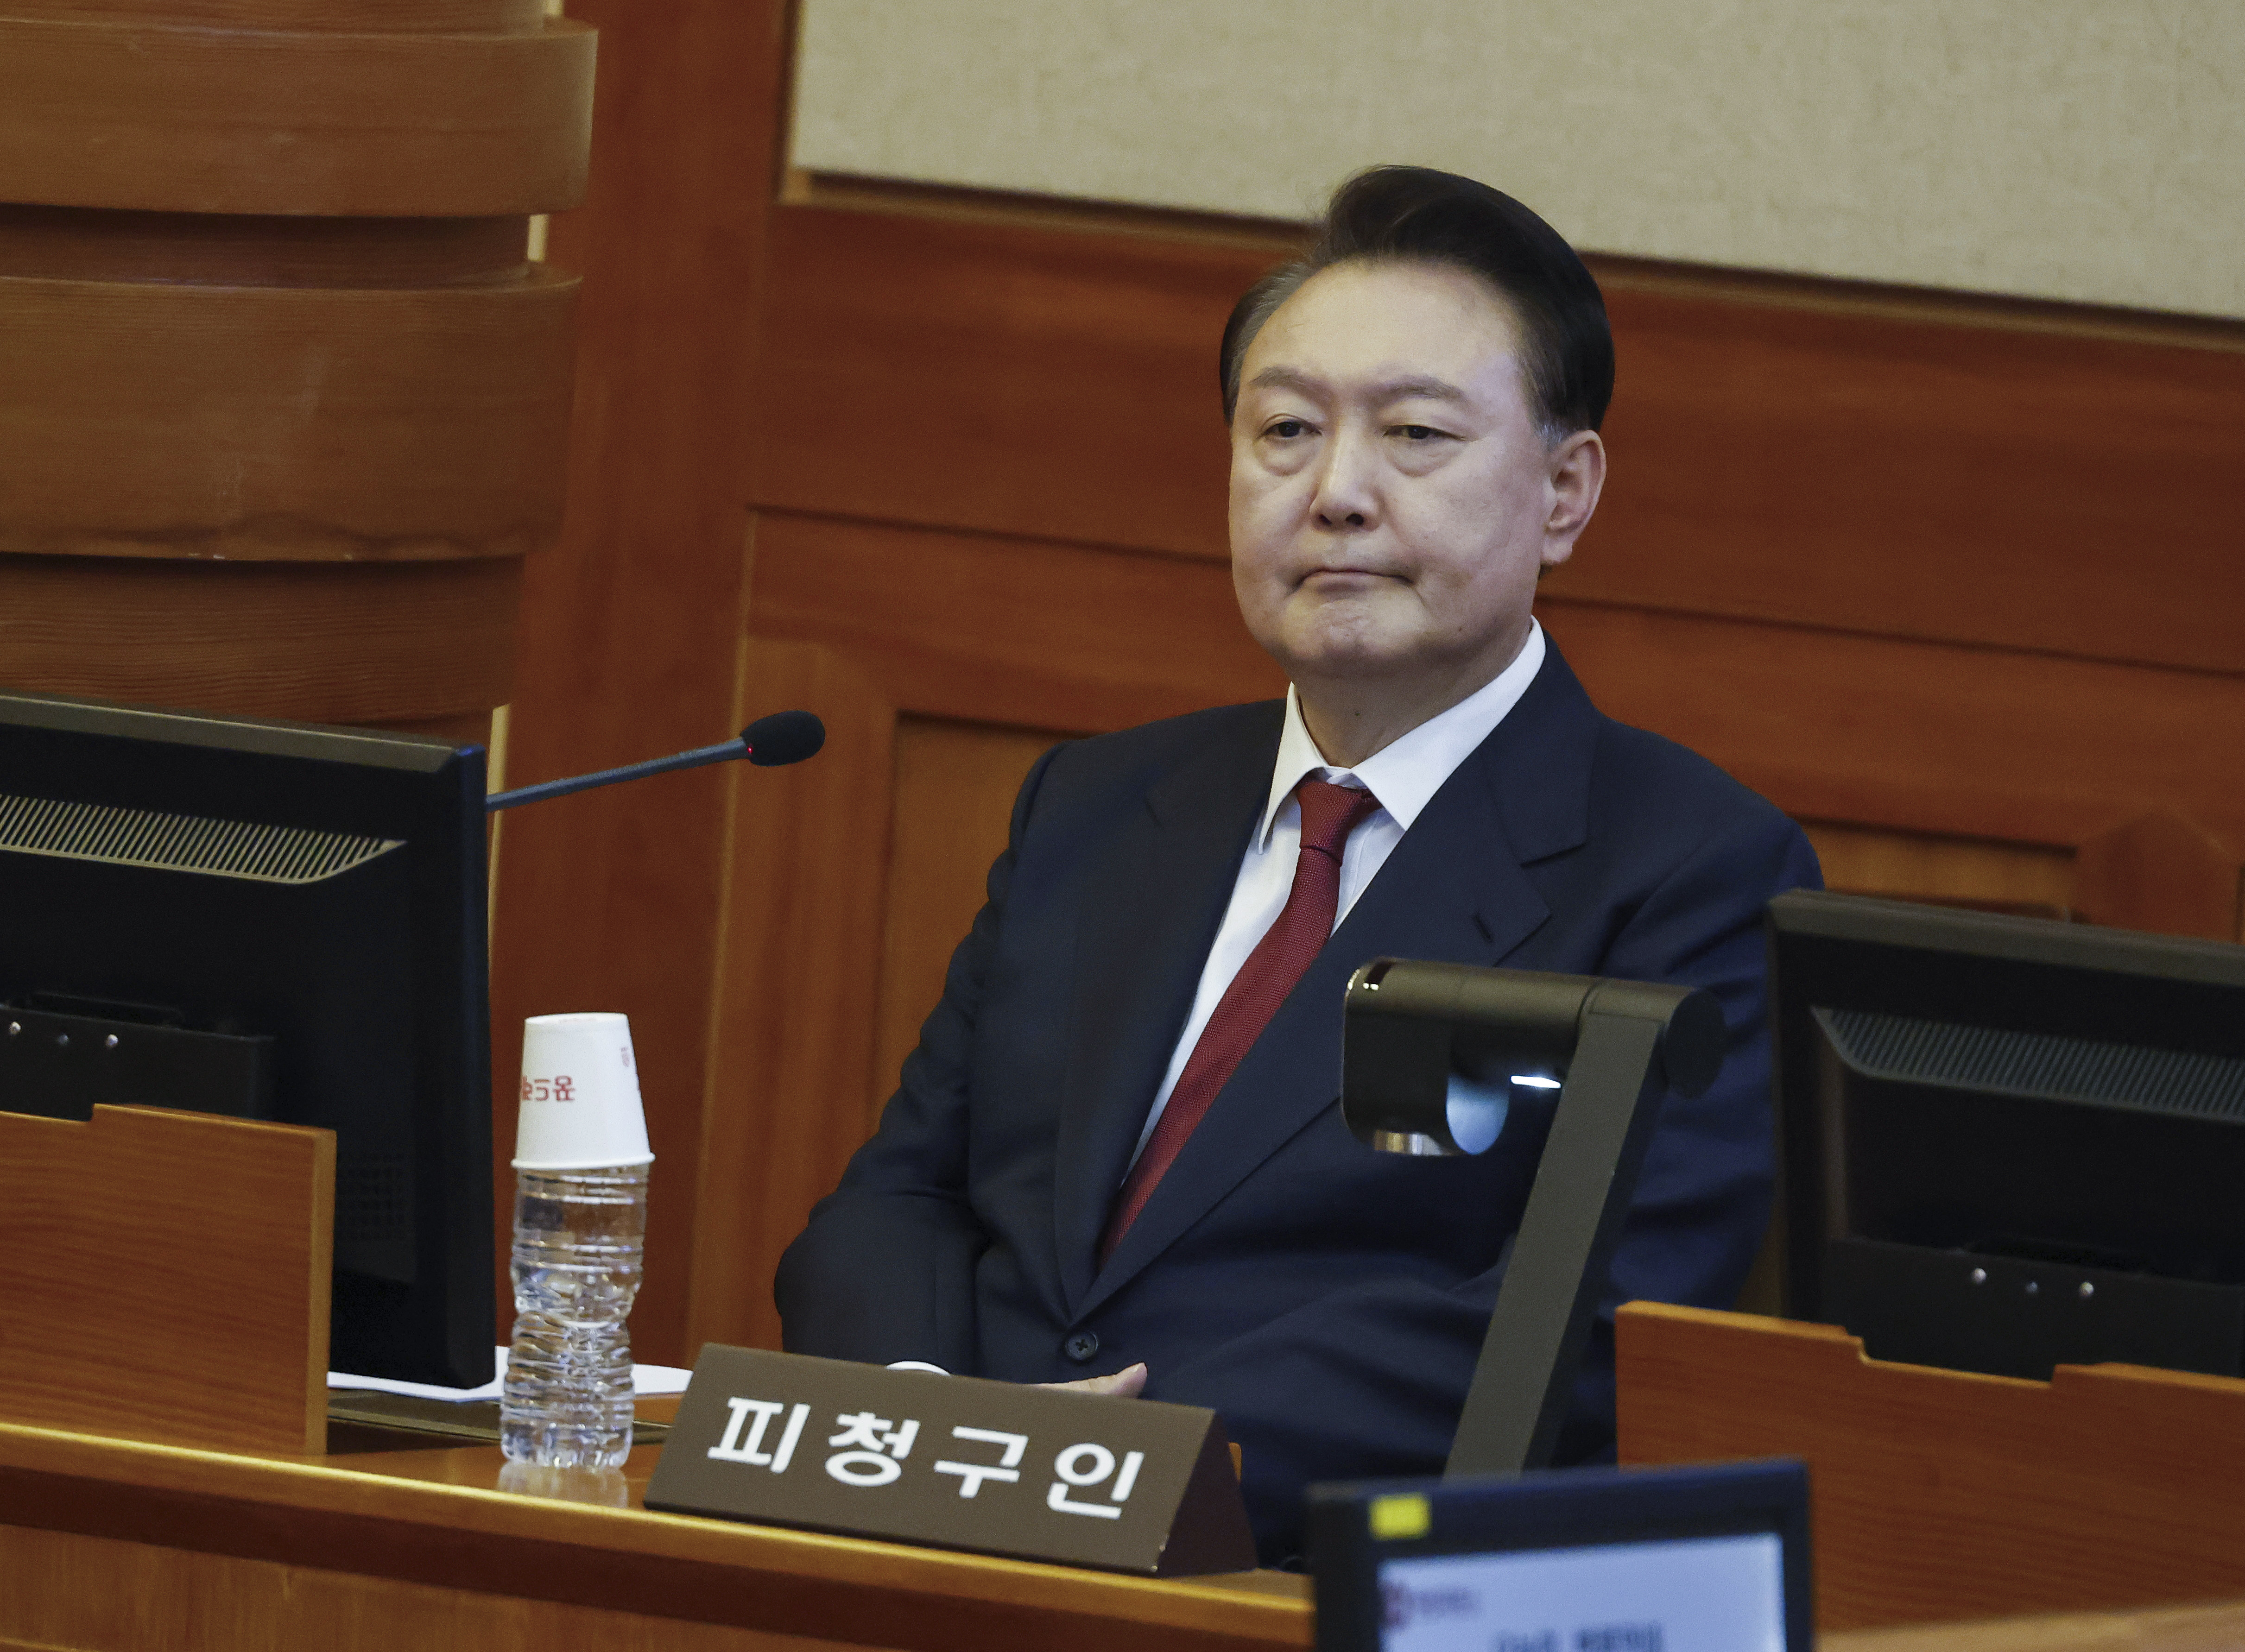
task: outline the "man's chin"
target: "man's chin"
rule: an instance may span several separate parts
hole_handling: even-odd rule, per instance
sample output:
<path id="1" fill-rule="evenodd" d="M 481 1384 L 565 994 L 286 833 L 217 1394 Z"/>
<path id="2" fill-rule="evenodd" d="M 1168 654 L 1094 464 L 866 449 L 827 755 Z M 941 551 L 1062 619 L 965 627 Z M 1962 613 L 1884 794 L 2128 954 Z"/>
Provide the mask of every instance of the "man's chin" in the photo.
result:
<path id="1" fill-rule="evenodd" d="M 1326 639 L 1270 650 L 1292 680 L 1372 683 L 1403 680 L 1427 670 L 1428 663 L 1411 651 L 1379 639 Z"/>
<path id="2" fill-rule="evenodd" d="M 1409 677 L 1429 669 L 1430 640 L 1418 626 L 1416 612 L 1398 615 L 1393 590 L 1345 600 L 1305 601 L 1299 597 L 1268 618 L 1276 623 L 1249 626 L 1256 639 L 1293 680 L 1372 683 Z"/>

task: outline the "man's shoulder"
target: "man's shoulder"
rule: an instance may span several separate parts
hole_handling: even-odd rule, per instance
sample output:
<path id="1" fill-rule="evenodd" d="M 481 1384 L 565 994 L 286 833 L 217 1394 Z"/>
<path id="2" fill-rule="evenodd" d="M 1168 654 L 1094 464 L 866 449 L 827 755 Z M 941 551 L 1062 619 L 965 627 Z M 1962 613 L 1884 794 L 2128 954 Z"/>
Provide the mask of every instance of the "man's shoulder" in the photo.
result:
<path id="1" fill-rule="evenodd" d="M 1799 825 L 1774 804 L 1704 756 L 1662 735 L 1604 719 L 1590 777 L 1589 811 L 1595 861 L 1632 887 L 1649 888 L 1673 878 L 1731 888 L 1759 903 L 1781 888 L 1821 884 L 1814 850 Z"/>
<path id="2" fill-rule="evenodd" d="M 1777 807 L 1709 759 L 1670 738 L 1601 715 L 1597 761 L 1592 770 L 1593 809 L 1603 804 L 1631 815 L 1662 820 L 1681 830 L 1735 823 L 1791 824 Z M 1656 799 L 1659 808 L 1647 808 Z"/>
<path id="3" fill-rule="evenodd" d="M 1766 845 L 1792 844 L 1800 839 L 1799 828 L 1770 802 L 1705 756 L 1663 735 L 1617 721 L 1600 711 L 1553 646 L 1535 686 L 1490 742 L 1507 824 L 1516 848 L 1530 859 L 1587 842 L 1595 858 L 1672 862 L 1715 840 L 1752 840 Z"/>

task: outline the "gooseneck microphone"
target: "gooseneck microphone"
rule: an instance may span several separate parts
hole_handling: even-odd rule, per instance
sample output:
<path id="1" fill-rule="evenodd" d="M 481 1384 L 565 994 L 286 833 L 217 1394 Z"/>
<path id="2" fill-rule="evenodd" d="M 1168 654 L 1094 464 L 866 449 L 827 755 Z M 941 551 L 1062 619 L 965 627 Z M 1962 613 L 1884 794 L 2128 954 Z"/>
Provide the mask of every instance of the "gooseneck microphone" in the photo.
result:
<path id="1" fill-rule="evenodd" d="M 493 794 L 486 799 L 487 812 L 496 812 L 519 805 L 671 771 L 745 758 L 756 766 L 782 766 L 804 761 L 821 750 L 826 735 L 822 721 L 811 712 L 797 710 L 770 714 L 748 725 L 736 739 L 668 756 Z"/>

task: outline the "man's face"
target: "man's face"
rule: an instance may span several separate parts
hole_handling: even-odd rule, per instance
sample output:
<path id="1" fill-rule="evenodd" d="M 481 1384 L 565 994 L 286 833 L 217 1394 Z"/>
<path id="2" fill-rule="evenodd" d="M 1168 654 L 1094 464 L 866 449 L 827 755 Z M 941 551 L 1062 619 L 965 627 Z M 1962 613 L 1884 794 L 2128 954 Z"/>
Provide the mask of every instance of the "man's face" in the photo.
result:
<path id="1" fill-rule="evenodd" d="M 1454 701 L 1502 670 L 1525 639 L 1538 571 L 1565 559 L 1596 502 L 1604 453 L 1589 432 L 1549 445 L 1534 425 L 1518 357 L 1518 331 L 1507 304 L 1475 275 L 1432 263 L 1355 263 L 1332 267 L 1307 281 L 1266 322 L 1247 351 L 1231 435 L 1230 525 L 1235 588 L 1248 629 L 1298 683 L 1353 681 Z"/>

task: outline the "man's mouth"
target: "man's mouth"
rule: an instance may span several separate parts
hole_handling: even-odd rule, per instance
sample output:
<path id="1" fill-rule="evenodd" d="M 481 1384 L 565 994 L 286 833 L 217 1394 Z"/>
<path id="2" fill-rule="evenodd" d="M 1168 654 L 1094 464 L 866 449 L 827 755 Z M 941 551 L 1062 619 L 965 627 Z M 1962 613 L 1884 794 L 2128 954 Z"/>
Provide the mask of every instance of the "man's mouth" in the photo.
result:
<path id="1" fill-rule="evenodd" d="M 1398 577 L 1390 571 L 1376 567 L 1355 565 L 1341 565 L 1312 569 L 1302 576 L 1301 583 L 1306 584 L 1327 579 L 1350 579 L 1361 580 L 1394 579 Z"/>

